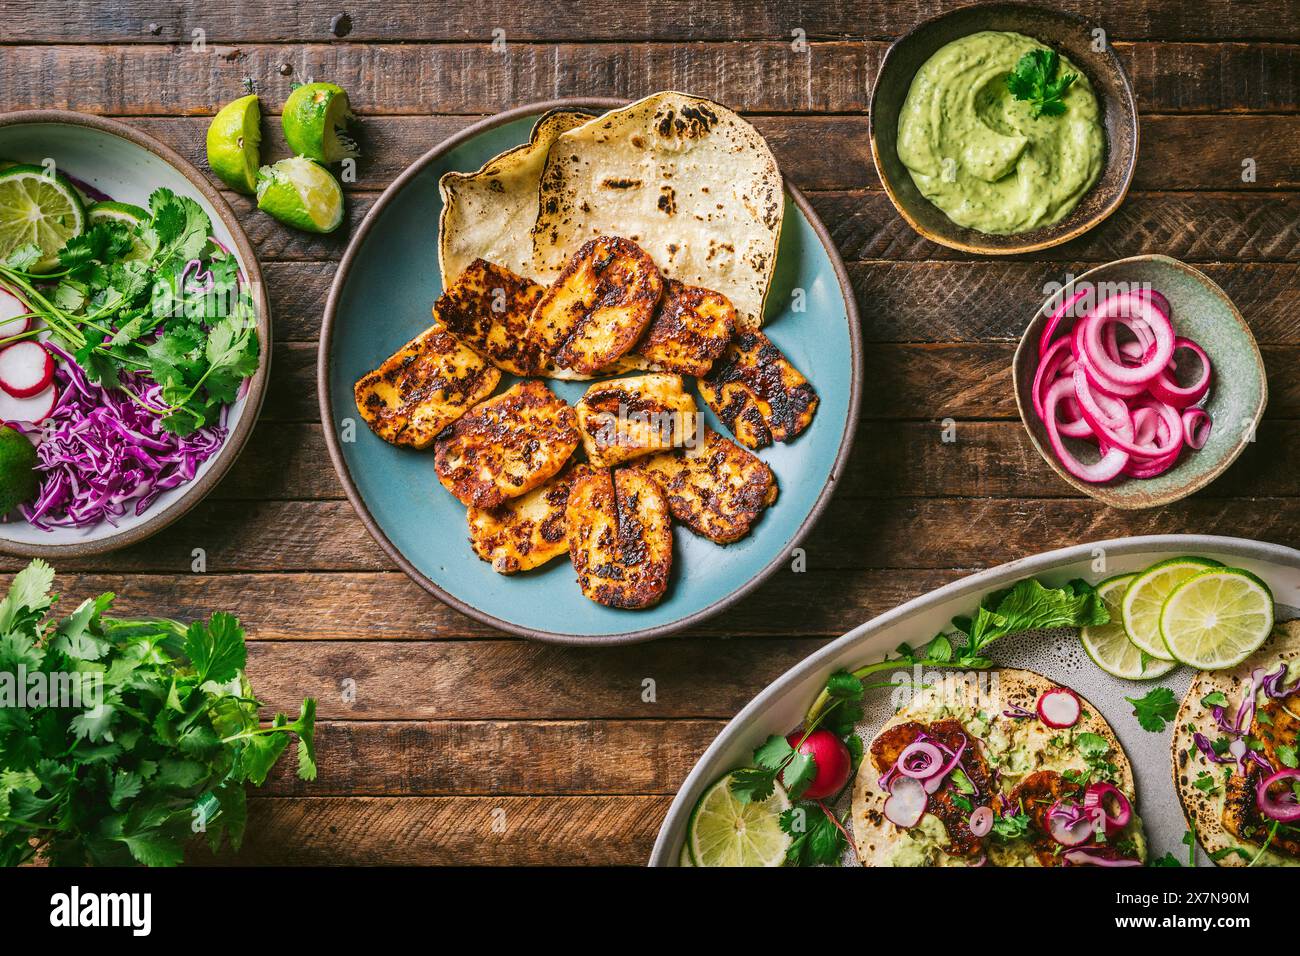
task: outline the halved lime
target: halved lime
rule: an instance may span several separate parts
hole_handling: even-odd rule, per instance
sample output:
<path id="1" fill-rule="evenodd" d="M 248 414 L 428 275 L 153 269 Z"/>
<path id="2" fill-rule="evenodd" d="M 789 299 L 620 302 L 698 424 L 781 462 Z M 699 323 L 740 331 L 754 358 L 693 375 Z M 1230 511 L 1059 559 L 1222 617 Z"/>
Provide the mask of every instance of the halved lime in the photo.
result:
<path id="1" fill-rule="evenodd" d="M 345 132 L 353 116 L 346 91 L 332 83 L 316 82 L 302 85 L 293 90 L 283 109 L 282 124 L 287 142 L 296 153 L 323 163 L 333 163 L 349 157 L 355 158 L 360 155 L 357 145 Z"/>
<path id="2" fill-rule="evenodd" d="M 208 129 L 206 141 L 208 162 L 211 169 L 225 184 L 242 193 L 252 195 L 256 189 L 256 179 L 260 161 L 260 104 L 256 94 L 239 98 L 223 107 L 214 117 Z"/>
<path id="3" fill-rule="evenodd" d="M 1136 576 L 1129 585 L 1120 603 L 1122 621 L 1128 637 L 1138 648 L 1157 660 L 1170 661 L 1175 660 L 1160 635 L 1159 618 L 1165 601 L 1174 588 L 1190 577 L 1208 568 L 1221 566 L 1220 561 L 1192 556 L 1184 556 L 1158 562 Z"/>
<path id="4" fill-rule="evenodd" d="M 132 249 L 124 258 L 128 260 L 149 258 L 150 249 L 134 230 L 150 221 L 151 215 L 147 210 L 135 205 L 113 201 L 105 201 L 94 204 L 87 209 L 88 222 L 91 227 L 102 221 L 114 221 L 122 223 L 132 230 Z"/>
<path id="5" fill-rule="evenodd" d="M 686 868 L 695 867 L 690 855 L 690 847 L 684 843 L 679 855 L 678 866 Z"/>
<path id="6" fill-rule="evenodd" d="M 57 253 L 69 239 L 82 233 L 86 224 L 85 210 L 76 188 L 62 173 L 49 173 L 43 166 L 19 164 L 0 171 L 0 261 L 5 260 L 15 249 L 34 243 L 44 255 L 32 268 L 33 273 L 50 271 L 58 265 Z"/>
<path id="7" fill-rule="evenodd" d="M 312 160 L 302 157 L 293 157 L 261 169 L 258 176 L 257 195 L 258 207 L 283 223 L 311 232 L 326 233 L 333 231 L 342 223 L 344 212 L 344 200 L 341 188 L 329 171 Z"/>
<path id="8" fill-rule="evenodd" d="M 1112 620 L 1104 625 L 1086 626 L 1080 630 L 1080 639 L 1085 651 L 1099 668 L 1116 677 L 1131 680 L 1155 679 L 1178 667 L 1177 662 L 1158 660 L 1145 653 L 1130 640 L 1123 625 L 1120 604 L 1127 587 L 1137 575 L 1127 574 L 1112 577 L 1097 585 L 1097 592 Z"/>
<path id="9" fill-rule="evenodd" d="M 709 788 L 694 808 L 688 828 L 687 843 L 693 863 L 702 867 L 774 867 L 783 865 L 793 838 L 781 829 L 779 819 L 781 813 L 790 808 L 791 803 L 778 783 L 772 796 L 762 803 L 741 803 L 730 790 L 731 775 L 727 774 Z"/>
<path id="10" fill-rule="evenodd" d="M 1268 639 L 1274 625 L 1274 603 L 1270 588 L 1260 579 L 1247 570 L 1220 567 L 1203 571 L 1180 584 L 1165 601 L 1160 617 L 1160 629 L 1167 647 L 1178 660 L 1203 670 L 1219 670 L 1236 666 L 1250 656 Z"/>

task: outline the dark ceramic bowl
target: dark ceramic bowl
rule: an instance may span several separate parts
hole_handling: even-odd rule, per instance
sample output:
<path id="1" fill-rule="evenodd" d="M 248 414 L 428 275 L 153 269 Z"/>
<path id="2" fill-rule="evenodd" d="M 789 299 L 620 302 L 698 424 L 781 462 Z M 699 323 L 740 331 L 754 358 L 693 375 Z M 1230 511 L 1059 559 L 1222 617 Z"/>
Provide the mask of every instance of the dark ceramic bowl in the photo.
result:
<path id="1" fill-rule="evenodd" d="M 1031 441 L 1048 465 L 1068 484 L 1097 500 L 1119 509 L 1142 509 L 1170 504 L 1205 487 L 1230 466 L 1253 439 L 1267 403 L 1267 380 L 1262 357 L 1246 322 L 1223 290 L 1202 272 L 1178 260 L 1160 255 L 1143 255 L 1111 262 L 1081 274 L 1057 296 L 1050 297 L 1032 318 L 1022 338 L 1012 363 L 1017 405 Z M 1052 449 L 1045 428 L 1032 406 L 1032 383 L 1038 363 L 1038 343 L 1046 320 L 1057 304 L 1085 284 L 1091 284 L 1099 296 L 1106 290 L 1147 286 L 1164 294 L 1170 302 L 1176 334 L 1195 340 L 1208 352 L 1213 368 L 1213 382 L 1204 406 L 1213 423 L 1206 445 L 1198 450 L 1185 449 L 1173 468 L 1150 480 L 1126 478 L 1102 484 L 1084 483 L 1064 469 Z M 1096 457 L 1096 446 L 1066 440 L 1085 461 Z"/>
<path id="2" fill-rule="evenodd" d="M 1101 53 L 1093 49 L 1093 25 L 1074 15 L 1016 3 L 989 3 L 962 8 L 925 21 L 893 44 L 885 56 L 872 91 L 869 128 L 873 158 L 883 186 L 900 215 L 922 236 L 945 246 L 972 253 L 995 255 L 1025 253 L 1058 245 L 1085 233 L 1111 215 L 1124 200 L 1135 172 L 1139 135 L 1136 105 L 1127 76 L 1108 42 Z M 1056 224 L 1028 232 L 1006 235 L 987 234 L 958 225 L 920 193 L 898 155 L 896 146 L 899 115 L 916 72 L 941 47 L 964 36 L 987 30 L 1016 32 L 1035 39 L 1059 51 L 1086 75 L 1099 102 L 1106 139 L 1106 162 L 1100 178 L 1069 215 Z"/>

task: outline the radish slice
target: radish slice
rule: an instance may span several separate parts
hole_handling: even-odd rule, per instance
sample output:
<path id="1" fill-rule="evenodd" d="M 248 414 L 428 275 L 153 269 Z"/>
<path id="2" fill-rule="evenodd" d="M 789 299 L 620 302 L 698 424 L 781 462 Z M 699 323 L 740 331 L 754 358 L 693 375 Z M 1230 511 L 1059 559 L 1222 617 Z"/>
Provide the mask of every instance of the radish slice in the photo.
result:
<path id="1" fill-rule="evenodd" d="M 28 314 L 30 310 L 18 299 L 3 289 L 0 289 L 0 339 L 4 339 L 23 333 L 29 329 L 31 320 Z"/>
<path id="2" fill-rule="evenodd" d="M 1212 420 L 1204 408 L 1194 407 L 1184 411 L 1181 418 L 1185 433 L 1187 445 L 1196 450 L 1203 448 L 1209 438 L 1212 428 Z"/>
<path id="3" fill-rule="evenodd" d="M 987 806 L 980 806 L 973 811 L 969 819 L 968 826 L 973 836 L 981 838 L 987 835 L 991 832 L 994 820 L 993 810 Z"/>
<path id="4" fill-rule="evenodd" d="M 1074 726 L 1080 718 L 1082 709 L 1079 699 L 1075 693 L 1067 688 L 1054 688 L 1043 693 L 1039 698 L 1037 704 L 1037 712 L 1042 722 L 1048 726 L 1057 729 L 1064 729 Z"/>
<path id="5" fill-rule="evenodd" d="M 1049 833 L 1056 842 L 1067 847 L 1075 847 L 1083 845 L 1091 840 L 1095 831 L 1094 825 L 1091 819 L 1082 813 L 1078 806 L 1065 804 L 1059 801 L 1048 810 L 1047 817 Z"/>
<path id="6" fill-rule="evenodd" d="M 57 386 L 53 382 L 37 395 L 25 398 L 17 398 L 0 389 L 0 422 L 39 424 L 53 412 L 58 396 Z"/>
<path id="7" fill-rule="evenodd" d="M 45 348 L 33 341 L 22 341 L 0 350 L 0 388 L 16 398 L 27 398 L 39 394 L 52 382 L 55 368 L 53 358 Z"/>
<path id="8" fill-rule="evenodd" d="M 907 829 L 917 825 L 928 807 L 928 796 L 921 782 L 911 777 L 899 776 L 893 783 L 890 789 L 890 795 L 883 805 L 884 816 L 897 826 Z"/>

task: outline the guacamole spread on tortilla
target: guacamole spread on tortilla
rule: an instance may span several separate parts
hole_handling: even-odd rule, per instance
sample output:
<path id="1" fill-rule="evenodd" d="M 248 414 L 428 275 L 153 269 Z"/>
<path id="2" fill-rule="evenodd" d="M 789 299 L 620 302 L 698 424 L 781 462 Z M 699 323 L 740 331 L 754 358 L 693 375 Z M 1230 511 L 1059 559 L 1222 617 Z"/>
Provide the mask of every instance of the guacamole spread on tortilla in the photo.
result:
<path id="1" fill-rule="evenodd" d="M 916 72 L 899 118 L 897 152 L 920 191 L 955 223 L 984 233 L 1007 234 L 1023 232 L 1054 224 L 1066 216 L 1098 179 L 1103 165 L 1105 145 L 1097 99 L 1086 77 L 1068 60 L 1060 58 L 1059 73 L 1077 76 L 1063 94 L 1064 113 L 1036 115 L 1031 101 L 1014 98 L 1005 81 L 1025 53 L 1046 48 L 1037 41 L 1017 33 L 984 31 L 961 38 L 941 48 Z"/>

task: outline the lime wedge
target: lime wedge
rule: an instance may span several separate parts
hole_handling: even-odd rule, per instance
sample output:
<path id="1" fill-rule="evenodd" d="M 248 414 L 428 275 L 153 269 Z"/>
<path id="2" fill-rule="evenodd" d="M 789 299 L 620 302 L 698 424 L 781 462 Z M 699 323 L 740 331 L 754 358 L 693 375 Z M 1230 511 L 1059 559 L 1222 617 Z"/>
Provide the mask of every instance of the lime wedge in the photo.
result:
<path id="1" fill-rule="evenodd" d="M 1236 666 L 1245 660 L 1267 640 L 1274 625 L 1274 601 L 1268 586 L 1255 575 L 1245 570 L 1223 567 L 1206 570 L 1183 582 L 1168 596 L 1160 616 L 1160 627 L 1167 647 L 1178 660 L 1203 670 L 1219 670 Z"/>
<path id="2" fill-rule="evenodd" d="M 0 517 L 6 515 L 19 505 L 35 497 L 39 482 L 35 468 L 37 464 L 37 453 L 35 447 L 23 434 L 8 426 L 0 426 Z"/>
<path id="3" fill-rule="evenodd" d="M 791 804 L 783 789 L 777 784 L 774 794 L 764 803 L 741 803 L 730 790 L 731 775 L 727 775 L 710 787 L 697 803 L 688 826 L 687 843 L 694 865 L 704 867 L 768 867 L 783 866 L 793 839 L 780 828 L 780 814 L 790 808 Z"/>
<path id="4" fill-rule="evenodd" d="M 689 845 L 684 844 L 679 855 L 678 866 L 686 868 L 695 867 L 691 858 Z"/>
<path id="5" fill-rule="evenodd" d="M 91 227 L 102 221 L 114 221 L 122 223 L 132 230 L 132 250 L 123 258 L 127 260 L 148 260 L 151 250 L 135 231 L 140 226 L 148 223 L 152 217 L 149 212 L 135 205 L 113 201 L 104 201 L 90 206 L 87 210 L 88 223 Z"/>
<path id="6" fill-rule="evenodd" d="M 231 102 L 219 111 L 208 128 L 206 141 L 208 162 L 211 169 L 225 184 L 242 193 L 252 195 L 256 189 L 256 177 L 259 166 L 260 124 L 260 105 L 257 95 L 248 95 Z"/>
<path id="7" fill-rule="evenodd" d="M 1121 600 L 1121 618 L 1128 637 L 1138 648 L 1157 660 L 1170 661 L 1174 659 L 1160 635 L 1159 620 L 1164 603 L 1171 592 L 1186 579 L 1211 567 L 1222 566 L 1219 562 L 1210 559 L 1188 556 L 1169 559 L 1152 565 L 1133 579 Z"/>
<path id="8" fill-rule="evenodd" d="M 1178 666 L 1176 662 L 1157 660 L 1146 654 L 1129 639 L 1122 622 L 1120 603 L 1128 586 L 1137 575 L 1125 574 L 1110 578 L 1097 585 L 1097 592 L 1111 618 L 1108 624 L 1083 627 L 1080 631 L 1080 639 L 1085 651 L 1098 667 L 1113 676 L 1129 680 L 1145 680 L 1162 676 Z"/>
<path id="9" fill-rule="evenodd" d="M 344 200 L 341 188 L 329 171 L 311 160 L 303 157 L 293 157 L 259 170 L 257 190 L 258 207 L 283 223 L 309 232 L 328 233 L 337 228 L 343 220 Z"/>
<path id="10" fill-rule="evenodd" d="M 34 244 L 41 249 L 43 256 L 32 268 L 32 272 L 48 272 L 58 265 L 58 252 L 68 239 L 81 234 L 85 230 L 86 218 L 85 209 L 76 189 L 68 179 L 60 173 L 49 174 L 43 166 L 19 164 L 0 171 L 0 262 L 21 246 Z"/>
<path id="11" fill-rule="evenodd" d="M 302 85 L 293 90 L 283 108 L 282 123 L 287 143 L 296 153 L 323 163 L 334 163 L 346 158 L 357 158 L 360 154 L 357 144 L 344 132 L 353 117 L 347 92 L 333 83 L 317 82 Z"/>

